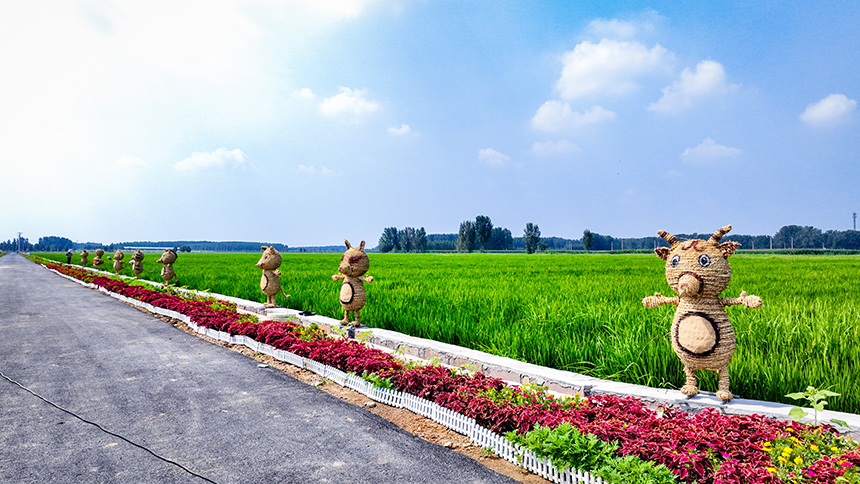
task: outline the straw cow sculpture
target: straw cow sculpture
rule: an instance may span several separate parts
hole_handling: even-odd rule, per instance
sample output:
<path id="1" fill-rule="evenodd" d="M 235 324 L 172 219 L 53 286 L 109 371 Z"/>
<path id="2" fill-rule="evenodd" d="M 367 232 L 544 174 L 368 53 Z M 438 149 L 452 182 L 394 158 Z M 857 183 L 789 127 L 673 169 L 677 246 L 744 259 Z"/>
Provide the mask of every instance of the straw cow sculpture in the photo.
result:
<path id="1" fill-rule="evenodd" d="M 173 265 L 177 258 L 176 252 L 171 249 L 166 249 L 161 256 L 156 262 L 157 263 L 163 264 L 161 272 L 161 276 L 164 280 L 166 285 L 170 286 L 171 280 L 175 278 L 175 273 Z"/>
<path id="2" fill-rule="evenodd" d="M 142 263 L 144 258 L 144 253 L 140 249 L 136 249 L 132 256 L 132 263 L 131 261 L 132 270 L 136 277 L 138 277 L 144 271 Z"/>
<path id="3" fill-rule="evenodd" d="M 100 248 L 95 251 L 95 256 L 93 260 L 93 265 L 101 270 L 103 270 L 102 266 L 104 262 L 102 258 L 106 252 L 102 249 Z M 83 257 L 83 252 L 82 255 Z"/>
<path id="4" fill-rule="evenodd" d="M 342 257 L 339 268 L 339 273 L 332 276 L 332 280 L 342 280 L 340 295 L 340 302 L 344 311 L 344 317 L 339 324 L 356 327 L 360 326 L 359 312 L 366 305 L 366 293 L 364 282 L 373 283 L 373 276 L 363 276 L 369 270 L 369 259 L 364 250 L 366 241 L 362 240 L 358 248 L 352 247 L 349 241 L 345 239 L 346 250 Z M 349 314 L 351 310 L 356 318 L 353 322 L 349 322 Z"/>
<path id="5" fill-rule="evenodd" d="M 122 259 L 124 258 L 124 254 L 122 250 L 118 249 L 117 250 L 114 255 L 114 259 L 113 266 L 116 274 L 119 274 L 122 269 L 124 268 L 125 264 Z"/>
<path id="6" fill-rule="evenodd" d="M 273 308 L 277 306 L 276 301 L 277 294 L 282 291 L 280 280 L 281 273 L 278 269 L 282 263 L 282 258 L 280 253 L 273 247 L 261 246 L 263 252 L 260 259 L 255 265 L 263 271 L 260 284 L 261 291 L 267 296 L 267 300 L 264 306 L 268 308 Z M 290 296 L 284 293 L 285 297 Z"/>
<path id="7" fill-rule="evenodd" d="M 727 258 L 734 253 L 740 244 L 731 241 L 720 243 L 720 238 L 732 229 L 729 224 L 716 232 L 707 240 L 695 239 L 682 242 L 672 235 L 662 230 L 657 233 L 671 245 L 655 249 L 656 254 L 666 262 L 665 273 L 667 281 L 678 297 L 666 297 L 659 293 L 644 298 L 642 302 L 647 307 L 651 308 L 666 304 L 677 305 L 671 328 L 671 341 L 673 349 L 683 363 L 686 380 L 680 391 L 691 398 L 699 392 L 695 370 L 710 370 L 717 373 L 719 379 L 717 397 L 726 402 L 732 399 L 728 366 L 736 348 L 735 334 L 724 307 L 735 305 L 756 308 L 762 305 L 762 298 L 742 292 L 738 298 L 723 298 L 718 295 L 729 286 L 732 271 Z"/>

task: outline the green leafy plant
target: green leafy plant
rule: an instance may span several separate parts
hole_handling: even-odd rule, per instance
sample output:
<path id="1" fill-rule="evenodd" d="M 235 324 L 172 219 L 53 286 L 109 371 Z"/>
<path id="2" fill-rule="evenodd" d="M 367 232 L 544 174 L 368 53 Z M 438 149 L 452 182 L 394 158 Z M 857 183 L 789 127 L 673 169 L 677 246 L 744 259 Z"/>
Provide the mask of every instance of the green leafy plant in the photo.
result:
<path id="1" fill-rule="evenodd" d="M 521 435 L 512 431 L 504 436 L 515 443 L 533 451 L 538 456 L 547 458 L 560 472 L 569 467 L 590 471 L 603 466 L 614 454 L 618 447 L 617 443 L 611 443 L 602 441 L 592 434 L 584 434 L 567 422 L 553 428 L 538 426 L 533 430 Z"/>
<path id="2" fill-rule="evenodd" d="M 375 373 L 366 371 L 362 373 L 361 378 L 370 383 L 375 387 L 380 388 L 389 389 L 393 389 L 394 387 L 390 378 L 386 378 L 382 377 Z"/>
<path id="3" fill-rule="evenodd" d="M 824 411 L 824 407 L 828 404 L 826 398 L 840 396 L 840 394 L 826 389 L 817 389 L 809 385 L 804 392 L 797 392 L 784 395 L 795 400 L 807 400 L 814 411 L 814 425 L 818 426 L 818 413 Z M 789 415 L 794 421 L 799 421 L 809 414 L 799 406 L 791 408 Z M 835 419 L 831 419 L 831 422 L 847 427 L 849 427 L 845 421 Z"/>
<path id="4" fill-rule="evenodd" d="M 557 427 L 551 428 L 539 425 L 535 429 L 524 434 L 510 432 L 504 435 L 509 440 L 533 452 L 540 457 L 547 458 L 560 473 L 570 467 L 586 471 L 595 476 L 603 478 L 604 482 L 622 484 L 630 483 L 645 484 L 673 484 L 677 482 L 672 471 L 663 465 L 641 459 L 632 455 L 621 457 L 615 455 L 619 447 L 616 442 L 606 442 L 596 438 L 593 434 L 584 434 L 566 422 Z"/>

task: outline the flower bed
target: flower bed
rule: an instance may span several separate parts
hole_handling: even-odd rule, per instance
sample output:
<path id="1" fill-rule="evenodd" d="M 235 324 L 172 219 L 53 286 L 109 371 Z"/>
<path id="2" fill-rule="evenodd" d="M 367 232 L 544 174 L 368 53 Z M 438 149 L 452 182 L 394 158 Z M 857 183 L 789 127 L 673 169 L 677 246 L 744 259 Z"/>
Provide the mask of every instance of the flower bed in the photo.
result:
<path id="1" fill-rule="evenodd" d="M 650 409 L 638 399 L 599 395 L 586 398 L 562 398 L 551 396 L 538 386 L 512 387 L 501 380 L 478 373 L 471 375 L 438 366 L 412 366 L 402 364 L 390 354 L 370 348 L 354 340 L 329 338 L 322 332 L 289 322 L 259 321 L 253 316 L 239 314 L 233 304 L 211 299 L 195 300 L 102 276 L 69 266 L 43 261 L 49 268 L 119 294 L 186 315 L 196 325 L 252 339 L 347 372 L 363 375 L 377 386 L 385 386 L 429 400 L 443 407 L 475 419 L 478 424 L 499 433 L 512 432 L 509 438 L 525 442 L 530 433 L 570 427 L 588 438 L 577 442 L 613 443 L 612 452 L 618 457 L 640 459 L 649 466 L 662 465 L 670 470 L 675 482 L 730 484 L 753 483 L 860 483 L 860 448 L 857 443 L 844 438 L 829 425 L 813 426 L 775 420 L 756 415 L 728 416 L 711 409 L 691 415 L 673 408 Z M 546 446 L 537 446 L 533 451 L 556 462 L 566 462 Z M 605 474 L 606 482 L 625 482 L 616 480 Z"/>

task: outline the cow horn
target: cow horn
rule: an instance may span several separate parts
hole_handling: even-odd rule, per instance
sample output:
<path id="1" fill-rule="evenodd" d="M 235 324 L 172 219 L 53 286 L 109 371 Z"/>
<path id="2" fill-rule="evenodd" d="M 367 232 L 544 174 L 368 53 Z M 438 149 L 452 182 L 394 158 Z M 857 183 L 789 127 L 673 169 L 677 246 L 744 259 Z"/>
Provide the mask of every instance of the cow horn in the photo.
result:
<path id="1" fill-rule="evenodd" d="M 709 242 L 715 245 L 719 243 L 721 238 L 732 229 L 731 225 L 727 225 L 716 231 L 710 238 Z"/>
<path id="2" fill-rule="evenodd" d="M 664 239 L 669 243 L 671 248 L 673 248 L 679 244 L 679 242 L 677 238 L 673 235 L 669 233 L 662 230 L 658 230 L 658 235 Z"/>

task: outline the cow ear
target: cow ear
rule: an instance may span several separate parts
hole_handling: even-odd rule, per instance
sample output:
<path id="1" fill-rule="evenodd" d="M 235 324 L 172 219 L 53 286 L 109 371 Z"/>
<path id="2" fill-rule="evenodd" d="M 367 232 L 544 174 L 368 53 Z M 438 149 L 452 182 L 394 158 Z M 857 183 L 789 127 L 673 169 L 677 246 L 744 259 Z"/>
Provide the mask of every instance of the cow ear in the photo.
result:
<path id="1" fill-rule="evenodd" d="M 655 252 L 657 256 L 664 260 L 667 260 L 670 252 L 670 249 L 666 247 L 660 247 L 655 249 Z"/>
<path id="2" fill-rule="evenodd" d="M 365 242 L 363 239 L 360 243 L 360 250 L 362 250 L 363 251 L 365 247 Z"/>
<path id="3" fill-rule="evenodd" d="M 728 241 L 730 242 L 725 242 L 717 245 L 717 247 L 723 254 L 723 258 L 727 258 L 735 252 L 740 245 L 738 242 L 732 241 Z"/>
<path id="4" fill-rule="evenodd" d="M 266 250 L 269 248 L 266 246 L 261 246 L 261 250 L 265 251 Z"/>
<path id="5" fill-rule="evenodd" d="M 345 245 L 347 249 L 350 249 L 351 247 L 351 245 L 349 241 L 345 239 Z"/>

